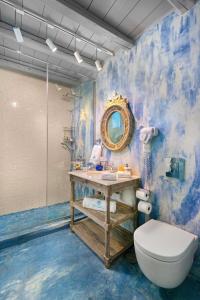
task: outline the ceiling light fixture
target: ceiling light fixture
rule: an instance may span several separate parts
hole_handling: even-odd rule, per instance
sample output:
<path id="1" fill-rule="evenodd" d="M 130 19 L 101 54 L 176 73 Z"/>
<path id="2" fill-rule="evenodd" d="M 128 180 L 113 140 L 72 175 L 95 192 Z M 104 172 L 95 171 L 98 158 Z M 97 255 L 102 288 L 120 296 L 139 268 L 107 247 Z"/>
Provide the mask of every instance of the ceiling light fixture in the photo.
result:
<path id="1" fill-rule="evenodd" d="M 76 51 L 75 50 L 74 55 L 76 59 L 79 64 L 83 62 L 83 59 L 78 51 Z"/>
<path id="2" fill-rule="evenodd" d="M 57 48 L 50 38 L 47 38 L 46 41 L 46 43 L 52 52 L 54 52 L 58 49 Z"/>
<path id="3" fill-rule="evenodd" d="M 103 67 L 102 66 L 101 62 L 100 61 L 97 57 L 97 47 L 96 50 L 96 57 L 95 64 L 98 71 L 101 71 Z"/>
<path id="4" fill-rule="evenodd" d="M 15 27 L 14 25 L 13 29 L 17 42 L 19 43 L 23 43 L 24 42 L 22 34 L 20 29 L 17 25 L 16 18 L 16 9 L 15 12 Z"/>
<path id="5" fill-rule="evenodd" d="M 24 16 L 24 11 L 20 9 L 16 9 L 16 13 L 20 14 L 20 15 Z"/>
<path id="6" fill-rule="evenodd" d="M 75 50 L 74 55 L 76 59 L 79 64 L 83 62 L 83 59 L 80 54 L 78 50 L 77 52 L 76 45 L 76 36 L 74 36 L 75 40 Z"/>
<path id="7" fill-rule="evenodd" d="M 54 29 L 54 26 L 50 24 L 47 24 L 48 28 L 53 29 Z"/>
<path id="8" fill-rule="evenodd" d="M 13 27 L 13 29 L 16 39 L 18 43 L 23 43 L 24 39 L 23 41 L 23 37 L 21 31 L 19 27 Z"/>
<path id="9" fill-rule="evenodd" d="M 95 63 L 97 70 L 100 71 L 102 70 L 102 65 L 100 61 L 101 60 L 96 60 Z"/>

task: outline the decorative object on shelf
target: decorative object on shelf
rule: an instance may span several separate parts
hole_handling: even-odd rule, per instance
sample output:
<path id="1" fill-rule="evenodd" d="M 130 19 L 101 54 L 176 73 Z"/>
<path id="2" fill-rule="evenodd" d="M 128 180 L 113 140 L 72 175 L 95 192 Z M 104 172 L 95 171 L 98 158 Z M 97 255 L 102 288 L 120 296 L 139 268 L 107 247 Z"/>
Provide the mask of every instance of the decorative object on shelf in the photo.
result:
<path id="1" fill-rule="evenodd" d="M 100 159 L 100 164 L 103 168 L 103 170 L 107 170 L 108 166 L 108 162 L 106 158 L 103 156 L 101 156 Z"/>
<path id="2" fill-rule="evenodd" d="M 71 164 L 72 166 L 72 170 L 82 170 L 85 164 L 85 160 L 80 157 L 80 158 L 74 161 L 73 160 Z"/>
<path id="3" fill-rule="evenodd" d="M 79 161 L 76 161 L 72 162 L 72 170 L 81 170 L 81 163 Z"/>
<path id="4" fill-rule="evenodd" d="M 98 171 L 102 171 L 103 170 L 103 166 L 101 164 L 97 164 L 99 165 L 96 165 L 96 170 Z"/>
<path id="5" fill-rule="evenodd" d="M 118 171 L 120 172 L 124 172 L 125 170 L 125 166 L 122 164 L 121 163 L 118 167 Z"/>
<path id="6" fill-rule="evenodd" d="M 103 115 L 101 122 L 101 133 L 102 141 L 105 147 L 110 150 L 115 151 L 120 151 L 124 149 L 129 143 L 131 139 L 133 133 L 134 125 L 134 118 L 130 109 L 128 103 L 127 99 L 122 97 L 122 96 L 115 93 L 115 96 L 107 101 L 106 105 L 106 109 Z"/>

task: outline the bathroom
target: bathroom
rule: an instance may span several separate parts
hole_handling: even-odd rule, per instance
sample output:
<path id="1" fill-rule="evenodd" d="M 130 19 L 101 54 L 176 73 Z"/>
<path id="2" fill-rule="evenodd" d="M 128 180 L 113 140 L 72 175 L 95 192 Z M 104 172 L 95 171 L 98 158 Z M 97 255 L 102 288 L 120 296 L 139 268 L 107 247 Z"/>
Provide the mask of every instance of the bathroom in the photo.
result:
<path id="1" fill-rule="evenodd" d="M 107 1 L 89 0 L 47 0 L 0 0 L 0 126 L 2 130 L 0 152 L 0 299 L 78 299 L 173 300 L 200 299 L 200 194 L 199 190 L 200 168 L 200 1 L 188 0 L 111 0 Z M 120 241 L 113 238 L 118 228 L 121 234 Z M 92 235 L 87 235 L 90 223 Z M 123 208 L 123 214 L 118 211 L 119 207 Z M 94 207 L 87 208 L 88 203 Z"/>

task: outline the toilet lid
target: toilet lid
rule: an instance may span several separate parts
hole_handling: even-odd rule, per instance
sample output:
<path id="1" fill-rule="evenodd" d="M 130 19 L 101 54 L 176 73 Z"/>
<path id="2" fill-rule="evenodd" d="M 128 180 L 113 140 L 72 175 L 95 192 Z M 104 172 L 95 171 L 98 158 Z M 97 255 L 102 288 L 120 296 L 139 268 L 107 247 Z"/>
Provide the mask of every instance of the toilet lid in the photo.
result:
<path id="1" fill-rule="evenodd" d="M 146 254 L 151 256 L 156 259 L 163 261 L 168 261 L 170 262 L 178 260 L 185 255 L 185 253 L 191 249 L 196 245 L 197 241 L 197 236 L 174 226 L 163 222 L 152 219 L 146 223 L 138 228 L 136 230 L 134 234 L 134 243 L 142 249 Z"/>

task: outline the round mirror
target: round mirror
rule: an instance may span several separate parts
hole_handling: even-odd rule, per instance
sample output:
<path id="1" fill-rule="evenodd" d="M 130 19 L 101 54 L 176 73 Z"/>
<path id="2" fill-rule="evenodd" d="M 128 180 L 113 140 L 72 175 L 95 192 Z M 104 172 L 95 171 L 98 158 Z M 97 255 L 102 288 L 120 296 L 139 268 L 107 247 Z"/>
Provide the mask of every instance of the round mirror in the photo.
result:
<path id="1" fill-rule="evenodd" d="M 119 142 L 123 136 L 125 127 L 124 128 L 124 124 L 122 116 L 120 112 L 118 111 L 116 111 L 112 113 L 108 120 L 107 128 L 108 134 L 108 136 L 111 141 L 112 142 L 116 144 L 116 143 L 120 143 Z"/>

